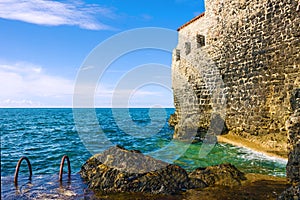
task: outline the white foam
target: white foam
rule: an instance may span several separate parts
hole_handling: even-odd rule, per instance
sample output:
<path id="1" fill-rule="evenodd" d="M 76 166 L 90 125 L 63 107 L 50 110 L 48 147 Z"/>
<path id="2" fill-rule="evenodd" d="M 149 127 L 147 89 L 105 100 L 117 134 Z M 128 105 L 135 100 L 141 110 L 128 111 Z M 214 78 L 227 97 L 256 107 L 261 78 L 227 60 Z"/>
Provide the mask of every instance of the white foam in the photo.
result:
<path id="1" fill-rule="evenodd" d="M 246 159 L 249 160 L 255 160 L 253 159 L 260 160 L 267 160 L 278 163 L 286 165 L 287 163 L 287 159 L 267 155 L 261 152 L 256 151 L 252 149 L 245 147 L 235 147 L 240 149 L 238 151 L 246 153 L 242 156 Z"/>

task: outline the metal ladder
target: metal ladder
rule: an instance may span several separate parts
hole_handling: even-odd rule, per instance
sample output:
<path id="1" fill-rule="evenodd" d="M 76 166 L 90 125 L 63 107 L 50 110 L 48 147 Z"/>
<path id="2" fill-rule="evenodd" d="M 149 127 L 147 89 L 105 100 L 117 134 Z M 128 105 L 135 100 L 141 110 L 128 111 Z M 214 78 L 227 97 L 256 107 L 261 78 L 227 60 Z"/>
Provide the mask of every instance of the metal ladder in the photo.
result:
<path id="1" fill-rule="evenodd" d="M 23 160 L 26 160 L 29 171 L 29 180 L 33 179 L 32 178 L 32 167 L 30 162 L 28 158 L 24 156 L 20 158 L 16 166 L 16 168 L 14 176 L 14 183 L 17 188 L 18 182 L 18 176 L 20 167 Z M 70 180 L 71 176 L 71 169 L 69 157 L 66 155 L 64 155 L 61 160 L 59 175 L 59 181 L 62 182 L 63 169 L 65 160 L 67 160 L 68 170 L 68 177 Z"/>

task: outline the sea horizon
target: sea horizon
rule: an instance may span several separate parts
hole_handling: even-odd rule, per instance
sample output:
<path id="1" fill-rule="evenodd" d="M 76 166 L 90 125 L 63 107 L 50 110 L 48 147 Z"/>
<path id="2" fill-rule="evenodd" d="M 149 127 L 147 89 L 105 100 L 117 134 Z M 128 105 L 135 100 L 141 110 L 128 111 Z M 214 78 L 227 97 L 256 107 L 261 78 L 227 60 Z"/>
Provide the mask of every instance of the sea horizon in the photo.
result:
<path id="1" fill-rule="evenodd" d="M 88 108 L 86 109 L 100 108 L 111 109 L 109 108 L 114 109 L 114 108 L 127 109 L 135 108 L 148 109 L 175 109 L 175 107 L 75 107 L 77 108 L 71 107 L 0 107 L 0 109 L 36 109 L 34 108 L 43 109 L 49 109 L 47 108 L 54 109 L 58 109 L 62 108 L 71 109 L 83 109 Z"/>

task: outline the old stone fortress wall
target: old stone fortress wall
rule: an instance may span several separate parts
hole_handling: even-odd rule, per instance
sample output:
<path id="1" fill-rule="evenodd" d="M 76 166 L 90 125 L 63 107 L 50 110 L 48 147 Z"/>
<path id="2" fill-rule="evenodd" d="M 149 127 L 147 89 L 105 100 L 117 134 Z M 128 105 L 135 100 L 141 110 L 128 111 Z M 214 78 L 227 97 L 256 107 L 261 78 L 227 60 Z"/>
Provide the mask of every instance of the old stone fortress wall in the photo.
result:
<path id="1" fill-rule="evenodd" d="M 174 100 L 176 111 L 173 121 L 175 128 L 175 138 L 182 139 L 201 138 L 203 132 L 209 128 L 217 134 L 228 132 L 245 138 L 276 151 L 287 151 L 287 143 L 290 150 L 296 145 L 300 146 L 299 135 L 299 127 L 296 131 L 296 137 L 287 138 L 288 132 L 286 124 L 290 117 L 299 111 L 300 84 L 300 5 L 298 0 L 255 0 L 251 1 L 241 0 L 205 0 L 206 11 L 178 29 L 179 35 L 178 45 L 173 53 L 172 76 L 173 80 Z M 224 122 L 225 127 L 218 126 Z M 196 136 L 195 132 L 195 127 L 198 131 Z"/>

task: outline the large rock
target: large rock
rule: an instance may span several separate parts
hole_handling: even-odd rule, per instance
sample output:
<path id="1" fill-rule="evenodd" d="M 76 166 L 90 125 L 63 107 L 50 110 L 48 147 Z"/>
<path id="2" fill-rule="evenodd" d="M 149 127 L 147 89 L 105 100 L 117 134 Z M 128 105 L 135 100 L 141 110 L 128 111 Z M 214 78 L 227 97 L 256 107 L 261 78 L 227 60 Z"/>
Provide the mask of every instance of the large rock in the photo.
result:
<path id="1" fill-rule="evenodd" d="M 103 192 L 141 192 L 155 194 L 174 194 L 190 188 L 201 188 L 206 187 L 206 184 L 202 181 L 198 179 L 189 178 L 187 172 L 179 166 L 163 162 L 142 154 L 138 151 L 131 151 L 118 147 L 113 147 L 100 154 L 98 154 L 90 158 L 82 167 L 80 173 L 82 177 L 86 180 L 90 188 Z"/>
<path id="2" fill-rule="evenodd" d="M 230 164 L 220 164 L 222 165 L 211 166 L 204 168 L 198 168 L 189 174 L 189 177 L 192 178 L 199 179 L 203 181 L 209 186 L 221 185 L 224 186 L 232 186 L 241 185 L 241 180 L 246 180 L 245 175 L 234 166 Z"/>

